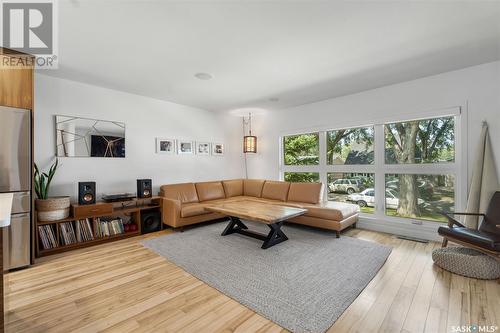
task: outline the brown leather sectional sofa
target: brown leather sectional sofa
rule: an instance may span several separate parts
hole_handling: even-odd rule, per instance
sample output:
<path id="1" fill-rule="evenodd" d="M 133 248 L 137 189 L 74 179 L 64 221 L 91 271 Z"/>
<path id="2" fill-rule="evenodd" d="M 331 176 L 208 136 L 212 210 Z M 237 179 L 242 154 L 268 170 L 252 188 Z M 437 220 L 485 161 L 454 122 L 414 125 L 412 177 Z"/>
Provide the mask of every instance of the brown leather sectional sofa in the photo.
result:
<path id="1" fill-rule="evenodd" d="M 163 223 L 175 228 L 220 218 L 225 216 L 204 210 L 205 205 L 224 201 L 249 200 L 302 208 L 307 209 L 307 214 L 288 220 L 289 222 L 312 226 L 336 231 L 338 238 L 340 231 L 357 222 L 359 210 L 358 205 L 335 202 L 325 202 L 321 201 L 322 183 L 293 183 L 281 181 L 277 181 L 250 179 L 235 179 L 218 181 L 164 185 L 160 187 L 160 194 L 163 198 L 162 203 L 162 219 Z"/>

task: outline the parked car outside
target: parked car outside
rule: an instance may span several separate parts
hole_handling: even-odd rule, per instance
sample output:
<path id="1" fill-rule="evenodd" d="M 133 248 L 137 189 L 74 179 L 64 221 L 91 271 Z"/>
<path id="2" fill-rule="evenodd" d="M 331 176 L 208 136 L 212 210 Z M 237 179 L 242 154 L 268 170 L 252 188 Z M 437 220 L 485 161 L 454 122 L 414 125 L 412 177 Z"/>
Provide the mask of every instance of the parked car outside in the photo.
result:
<path id="1" fill-rule="evenodd" d="M 417 185 L 419 192 L 420 196 L 428 200 L 430 200 L 432 197 L 434 193 L 434 185 L 430 182 L 426 180 L 419 180 L 417 181 Z M 386 182 L 386 187 L 390 189 L 397 190 L 395 191 L 399 190 L 399 179 L 394 179 Z"/>
<path id="2" fill-rule="evenodd" d="M 354 176 L 348 179 L 352 179 L 359 180 L 361 184 L 363 184 L 365 186 L 368 184 L 373 183 L 373 179 L 369 178 L 371 177 L 363 176 Z"/>
<path id="3" fill-rule="evenodd" d="M 330 193 L 331 192 L 338 192 L 352 194 L 356 192 L 359 192 L 363 190 L 363 186 L 361 181 L 358 179 L 337 179 L 328 185 Z"/>
<path id="4" fill-rule="evenodd" d="M 354 193 L 347 196 L 347 201 L 358 204 L 361 207 L 375 207 L 375 201 L 374 197 L 375 195 L 375 191 L 373 188 L 369 188 L 359 193 Z M 397 192 L 391 189 L 386 189 L 385 198 L 386 196 L 386 208 L 393 209 L 397 209 L 399 205 L 399 200 Z M 419 205 L 423 204 L 425 201 L 419 198 L 417 201 Z"/>
<path id="5" fill-rule="evenodd" d="M 368 188 L 360 193 L 356 193 L 348 195 L 347 200 L 347 201 L 352 202 L 357 204 L 361 207 L 373 207 L 375 206 L 375 202 L 374 198 L 375 194 L 375 190 L 372 188 Z"/>

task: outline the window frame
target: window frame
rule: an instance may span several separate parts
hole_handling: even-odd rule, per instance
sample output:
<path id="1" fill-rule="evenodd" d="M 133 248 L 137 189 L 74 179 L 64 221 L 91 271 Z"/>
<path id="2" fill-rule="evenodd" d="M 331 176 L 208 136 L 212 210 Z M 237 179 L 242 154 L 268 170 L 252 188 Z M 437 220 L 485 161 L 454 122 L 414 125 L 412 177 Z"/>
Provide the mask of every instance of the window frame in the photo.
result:
<path id="1" fill-rule="evenodd" d="M 383 220 L 396 223 L 423 225 L 442 225 L 437 221 L 431 221 L 420 219 L 392 216 L 385 215 L 385 174 L 408 174 L 435 175 L 450 174 L 454 176 L 455 182 L 455 211 L 464 210 L 466 203 L 466 197 L 468 192 L 467 177 L 468 173 L 467 168 L 467 124 L 468 117 L 466 108 L 461 105 L 457 106 L 412 112 L 404 116 L 397 116 L 397 112 L 392 116 L 366 121 L 362 123 L 331 127 L 327 126 L 317 127 L 284 132 L 279 136 L 279 179 L 283 181 L 285 172 L 319 172 L 321 182 L 325 184 L 323 198 L 328 198 L 327 173 L 373 173 L 375 184 L 375 208 L 374 213 L 359 213 L 362 218 Z M 406 164 L 386 164 L 385 157 L 385 125 L 390 123 L 446 117 L 454 116 L 455 158 L 453 162 Z M 347 165 L 327 165 L 327 131 L 365 127 L 374 127 L 374 164 Z M 318 165 L 309 165 L 293 166 L 284 164 L 284 136 L 307 134 L 319 132 L 319 150 L 320 156 Z"/>

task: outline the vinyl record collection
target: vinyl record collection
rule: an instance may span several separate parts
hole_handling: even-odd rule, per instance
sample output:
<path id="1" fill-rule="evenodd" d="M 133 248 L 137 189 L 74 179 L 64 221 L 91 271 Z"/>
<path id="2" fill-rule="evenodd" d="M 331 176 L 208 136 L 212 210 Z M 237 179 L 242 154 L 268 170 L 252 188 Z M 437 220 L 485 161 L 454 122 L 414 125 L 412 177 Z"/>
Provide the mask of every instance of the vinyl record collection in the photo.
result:
<path id="1" fill-rule="evenodd" d="M 39 225 L 38 228 L 41 242 L 44 249 L 49 249 L 53 248 L 58 247 L 58 244 L 56 236 L 54 232 L 54 230 L 51 225 Z"/>

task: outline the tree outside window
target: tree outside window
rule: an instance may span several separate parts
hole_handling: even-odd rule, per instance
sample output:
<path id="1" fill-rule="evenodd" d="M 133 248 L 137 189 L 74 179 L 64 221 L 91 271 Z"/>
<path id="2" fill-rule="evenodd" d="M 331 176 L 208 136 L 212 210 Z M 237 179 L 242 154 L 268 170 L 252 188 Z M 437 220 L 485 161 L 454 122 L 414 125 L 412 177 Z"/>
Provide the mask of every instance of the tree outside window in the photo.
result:
<path id="1" fill-rule="evenodd" d="M 374 149 L 373 145 L 374 141 L 374 127 L 363 127 L 361 128 L 342 129 L 327 132 L 327 164 L 332 165 L 344 165 L 367 164 L 374 164 Z"/>
<path id="2" fill-rule="evenodd" d="M 283 140 L 284 154 L 284 165 L 319 165 L 319 133 L 310 133 L 308 134 L 304 134 L 289 136 L 285 136 Z"/>
<path id="3" fill-rule="evenodd" d="M 319 182 L 320 178 L 319 173 L 315 172 L 285 172 L 284 175 L 284 180 L 288 182 Z"/>
<path id="4" fill-rule="evenodd" d="M 439 163 L 454 162 L 455 156 L 454 117 L 439 118 L 393 123 L 385 125 L 385 156 L 386 164 L 408 164 Z M 421 216 L 419 200 L 419 187 L 417 174 L 401 174 L 397 176 L 399 200 L 396 215 L 400 216 L 417 218 Z"/>
<path id="5" fill-rule="evenodd" d="M 455 182 L 455 177 L 452 175 L 426 175 L 404 174 L 387 174 L 385 178 L 386 184 L 385 213 L 389 216 L 396 216 L 420 219 L 446 222 L 446 218 L 439 213 L 443 211 L 454 211 L 455 196 L 454 192 Z M 402 196 L 401 189 L 405 188 L 400 181 L 410 179 L 415 182 L 416 191 Z M 410 211 L 407 209 L 401 210 L 409 199 L 416 201 L 414 210 Z"/>

